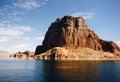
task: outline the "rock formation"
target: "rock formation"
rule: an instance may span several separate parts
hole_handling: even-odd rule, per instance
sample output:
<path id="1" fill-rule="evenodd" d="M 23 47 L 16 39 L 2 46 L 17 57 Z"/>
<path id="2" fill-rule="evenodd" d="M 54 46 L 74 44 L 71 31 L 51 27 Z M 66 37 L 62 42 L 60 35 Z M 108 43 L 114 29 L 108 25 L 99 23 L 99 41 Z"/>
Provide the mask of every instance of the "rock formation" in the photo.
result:
<path id="1" fill-rule="evenodd" d="M 24 52 L 18 52 L 11 56 L 11 57 L 18 58 L 32 58 L 34 54 L 34 52 L 26 51 Z"/>
<path id="2" fill-rule="evenodd" d="M 64 16 L 63 18 L 58 18 L 55 22 L 51 24 L 46 34 L 42 44 L 41 46 L 37 46 L 36 50 L 35 55 L 40 54 L 49 50 L 55 47 L 60 47 L 70 50 L 81 48 L 87 48 L 92 49 L 98 51 L 109 52 L 111 53 L 119 56 L 120 54 L 120 49 L 114 42 L 110 41 L 105 41 L 99 38 L 94 32 L 95 31 L 90 30 L 87 25 L 84 19 L 81 17 Z"/>

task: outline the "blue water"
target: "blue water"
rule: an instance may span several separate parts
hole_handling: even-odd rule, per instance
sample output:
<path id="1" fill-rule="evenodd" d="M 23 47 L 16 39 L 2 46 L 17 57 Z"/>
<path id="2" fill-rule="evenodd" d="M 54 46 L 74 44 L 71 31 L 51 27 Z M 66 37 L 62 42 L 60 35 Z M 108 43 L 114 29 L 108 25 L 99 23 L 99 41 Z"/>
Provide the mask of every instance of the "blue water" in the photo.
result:
<path id="1" fill-rule="evenodd" d="M 0 59 L 0 82 L 120 82 L 120 61 L 45 61 L 33 60 L 15 59 Z"/>

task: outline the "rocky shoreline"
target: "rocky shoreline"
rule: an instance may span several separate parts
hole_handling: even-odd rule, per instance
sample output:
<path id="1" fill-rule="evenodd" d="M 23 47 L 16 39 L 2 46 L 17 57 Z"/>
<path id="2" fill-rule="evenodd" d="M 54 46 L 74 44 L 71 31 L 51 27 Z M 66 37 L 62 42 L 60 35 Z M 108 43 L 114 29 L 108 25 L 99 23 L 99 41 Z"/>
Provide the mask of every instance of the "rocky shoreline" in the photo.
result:
<path id="1" fill-rule="evenodd" d="M 44 53 L 39 54 L 41 55 L 36 55 L 35 54 L 34 59 L 45 60 L 120 60 L 120 56 L 117 56 L 112 53 L 108 52 L 98 51 L 92 50 L 94 49 L 85 48 L 71 49 L 67 49 L 59 47 L 54 47 L 56 48 L 51 49 Z"/>

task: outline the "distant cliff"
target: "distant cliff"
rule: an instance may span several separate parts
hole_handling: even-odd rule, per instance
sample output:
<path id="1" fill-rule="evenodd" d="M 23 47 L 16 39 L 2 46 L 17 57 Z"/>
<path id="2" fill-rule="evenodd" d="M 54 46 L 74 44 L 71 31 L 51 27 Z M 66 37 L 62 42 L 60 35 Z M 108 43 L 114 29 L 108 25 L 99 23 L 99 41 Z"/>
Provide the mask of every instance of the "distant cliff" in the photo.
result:
<path id="1" fill-rule="evenodd" d="M 13 54 L 7 51 L 0 51 L 0 58 L 1 58 L 5 57 L 4 58 L 9 57 L 11 57 L 9 56 Z"/>
<path id="2" fill-rule="evenodd" d="M 120 49 L 117 45 L 117 44 L 112 41 L 106 41 L 99 38 L 94 32 L 95 31 L 90 30 L 87 25 L 84 19 L 81 17 L 64 16 L 63 18 L 57 18 L 55 22 L 51 24 L 47 32 L 43 41 L 42 45 L 38 46 L 37 46 L 35 54 L 36 55 L 46 52 L 51 49 L 54 49 L 56 47 L 59 47 L 69 50 L 76 52 L 75 51 L 82 48 L 82 50 L 86 48 L 87 48 L 88 51 L 89 51 L 88 49 L 93 49 L 95 51 L 100 52 L 98 51 L 102 52 L 106 52 L 114 54 L 115 56 L 119 56 L 120 54 Z M 52 53 L 48 53 L 51 54 L 52 56 Z M 82 53 L 82 52 L 83 51 L 79 52 Z M 56 49 L 59 50 L 58 48 Z M 50 58 L 49 56 L 48 59 Z M 63 52 L 62 54 L 64 54 Z M 45 56 L 44 54 L 43 56 Z M 55 53 L 55 50 L 54 51 Z M 69 55 L 68 56 L 69 58 Z"/>

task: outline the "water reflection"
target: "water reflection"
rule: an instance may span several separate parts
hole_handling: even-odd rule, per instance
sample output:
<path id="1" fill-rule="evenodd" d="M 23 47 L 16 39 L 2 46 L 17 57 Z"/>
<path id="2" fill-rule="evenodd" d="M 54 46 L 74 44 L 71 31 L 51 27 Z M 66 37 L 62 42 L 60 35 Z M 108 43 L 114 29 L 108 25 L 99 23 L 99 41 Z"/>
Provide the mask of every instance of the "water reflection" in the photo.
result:
<path id="1" fill-rule="evenodd" d="M 85 62 L 71 61 L 45 61 L 43 62 L 42 71 L 44 72 L 43 74 L 43 78 L 42 76 L 43 80 L 41 81 L 46 82 L 74 82 L 78 81 L 81 82 L 79 81 L 90 82 L 88 81 L 92 82 L 100 79 L 102 78 L 96 77 L 95 79 L 95 76 L 99 76 L 96 74 L 99 74 L 99 65 L 95 62 L 89 62 L 83 61 Z"/>
<path id="2" fill-rule="evenodd" d="M 117 72 L 117 74 L 118 72 L 117 76 L 115 71 L 119 69 L 117 68 L 116 70 L 116 67 L 112 66 L 116 63 L 112 62 L 106 63 L 107 62 L 89 61 L 43 61 L 42 70 L 43 72 L 42 79 L 43 77 L 42 82 L 111 82 L 120 81 L 120 75 L 119 76 L 118 74 L 120 74 L 120 72 L 120 71 Z"/>
<path id="3" fill-rule="evenodd" d="M 30 60 L 11 60 L 5 59 L 7 60 L 0 60 L 0 82 L 120 82 L 120 61 L 48 61 Z"/>

